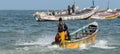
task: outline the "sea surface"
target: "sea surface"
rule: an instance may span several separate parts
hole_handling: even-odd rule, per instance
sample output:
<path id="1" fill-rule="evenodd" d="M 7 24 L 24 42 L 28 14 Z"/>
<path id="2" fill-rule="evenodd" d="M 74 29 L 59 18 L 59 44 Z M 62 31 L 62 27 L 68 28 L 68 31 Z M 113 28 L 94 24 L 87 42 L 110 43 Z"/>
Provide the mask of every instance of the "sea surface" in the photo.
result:
<path id="1" fill-rule="evenodd" d="M 97 38 L 94 44 L 88 47 L 85 45 L 82 46 L 82 48 L 74 49 L 69 49 L 59 48 L 58 46 L 54 45 L 55 46 L 50 45 L 52 41 L 54 41 L 55 34 L 57 33 L 57 27 L 58 21 L 47 21 L 37 22 L 32 15 L 33 13 L 37 11 L 38 10 L 0 10 L 0 54 L 120 54 L 120 18 L 118 18 L 110 20 L 78 20 L 64 21 L 67 25 L 69 28 L 69 32 L 71 32 L 78 29 L 79 28 L 90 23 L 95 21 L 99 23 L 99 31 L 97 35 Z"/>

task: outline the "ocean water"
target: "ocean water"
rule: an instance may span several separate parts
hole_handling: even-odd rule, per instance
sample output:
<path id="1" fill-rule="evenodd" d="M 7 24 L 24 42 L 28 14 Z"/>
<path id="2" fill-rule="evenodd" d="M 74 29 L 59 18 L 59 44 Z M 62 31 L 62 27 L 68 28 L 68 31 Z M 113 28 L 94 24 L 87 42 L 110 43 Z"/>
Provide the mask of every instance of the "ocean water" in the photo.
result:
<path id="1" fill-rule="evenodd" d="M 69 49 L 59 48 L 58 46 L 54 45 L 55 46 L 50 45 L 52 41 L 54 41 L 55 34 L 57 33 L 57 26 L 58 22 L 56 21 L 55 21 L 37 22 L 32 15 L 32 14 L 38 10 L 32 10 L 0 10 L 0 54 L 120 54 L 120 18 L 118 18 L 110 20 L 78 20 L 64 21 L 68 26 L 69 27 L 69 31 L 71 32 L 81 27 L 94 21 L 98 22 L 99 24 L 99 29 L 100 29 L 98 33 L 97 38 L 94 44 L 90 46 L 83 45 L 82 48 L 76 49 Z"/>

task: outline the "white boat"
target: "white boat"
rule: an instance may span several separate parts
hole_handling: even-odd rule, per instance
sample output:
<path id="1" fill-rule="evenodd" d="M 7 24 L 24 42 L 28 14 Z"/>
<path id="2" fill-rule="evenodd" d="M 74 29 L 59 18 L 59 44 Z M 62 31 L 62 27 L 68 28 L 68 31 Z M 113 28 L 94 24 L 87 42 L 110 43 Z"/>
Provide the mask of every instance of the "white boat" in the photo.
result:
<path id="1" fill-rule="evenodd" d="M 64 20 L 75 20 L 84 19 L 88 19 L 88 17 L 89 17 L 95 13 L 98 9 L 98 6 L 93 6 L 95 7 L 85 8 L 82 10 L 75 10 L 75 12 L 70 13 L 68 13 L 72 11 L 67 10 L 58 11 L 48 12 L 35 12 L 33 15 L 37 21 L 55 21 L 59 19 L 60 17 Z"/>
<path id="2" fill-rule="evenodd" d="M 115 9 L 115 10 L 119 16 L 117 17 L 120 18 L 120 9 Z"/>
<path id="3" fill-rule="evenodd" d="M 114 19 L 118 17 L 118 16 L 117 12 L 115 12 L 111 9 L 109 7 L 109 0 L 108 1 L 108 5 L 107 9 L 99 11 L 98 11 L 93 15 L 89 18 L 92 19 Z"/>
<path id="4" fill-rule="evenodd" d="M 118 16 L 117 12 L 112 11 L 111 9 L 106 9 L 108 10 L 100 11 L 99 11 L 95 14 L 90 17 L 90 19 L 114 19 L 118 17 Z"/>

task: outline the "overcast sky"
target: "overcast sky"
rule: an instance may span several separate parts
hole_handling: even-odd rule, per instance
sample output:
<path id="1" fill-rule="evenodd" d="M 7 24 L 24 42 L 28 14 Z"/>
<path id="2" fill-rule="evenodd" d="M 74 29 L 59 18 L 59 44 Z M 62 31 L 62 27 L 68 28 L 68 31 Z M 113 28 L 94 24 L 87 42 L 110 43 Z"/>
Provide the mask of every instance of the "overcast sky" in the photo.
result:
<path id="1" fill-rule="evenodd" d="M 74 2 L 74 1 L 77 3 L 75 4 L 79 6 L 79 9 L 82 9 L 83 8 L 92 6 L 92 0 L 4 0 L 0 0 L 0 10 L 41 10 L 48 9 L 46 10 L 53 9 L 57 10 L 62 9 L 66 9 L 68 5 L 72 5 Z M 95 1 L 95 5 L 99 6 L 100 9 L 104 9 L 107 8 L 107 1 L 109 0 L 93 0 Z M 110 0 L 110 7 L 111 9 L 120 8 L 120 0 Z"/>

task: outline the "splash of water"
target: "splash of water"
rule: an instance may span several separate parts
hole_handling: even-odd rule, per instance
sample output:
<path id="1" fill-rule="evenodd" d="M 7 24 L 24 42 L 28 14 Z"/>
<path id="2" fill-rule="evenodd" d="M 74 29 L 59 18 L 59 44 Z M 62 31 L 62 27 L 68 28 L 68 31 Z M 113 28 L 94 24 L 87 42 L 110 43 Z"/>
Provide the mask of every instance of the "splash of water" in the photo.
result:
<path id="1" fill-rule="evenodd" d="M 38 45 L 43 46 L 50 45 L 52 41 L 54 41 L 53 37 L 47 36 L 43 36 L 45 37 L 41 37 L 37 39 L 34 41 L 32 41 L 32 40 L 28 42 L 26 41 L 27 42 L 20 40 L 15 44 L 18 45 L 25 45 L 23 46 L 30 45 Z"/>
<path id="2" fill-rule="evenodd" d="M 27 51 L 31 48 L 27 47 L 22 47 L 24 48 L 16 48 L 16 50 L 23 50 Z"/>
<path id="3" fill-rule="evenodd" d="M 39 38 L 35 41 L 27 42 L 20 42 L 16 44 L 19 45 L 25 45 L 23 46 L 34 45 L 32 46 L 36 45 L 39 45 L 43 47 L 50 48 L 59 48 L 59 46 L 55 45 L 51 45 L 52 41 L 54 41 L 54 36 L 44 36 Z M 96 40 L 95 44 L 89 47 L 93 47 L 105 49 L 113 49 L 117 47 L 112 47 L 108 45 L 108 41 L 104 40 Z M 80 44 L 80 49 L 88 49 L 87 45 L 83 44 L 81 46 Z M 25 47 L 25 49 L 26 49 L 26 48 Z"/>
<path id="4" fill-rule="evenodd" d="M 88 48 L 86 44 L 82 44 L 81 46 L 80 44 L 80 49 L 88 49 Z"/>
<path id="5" fill-rule="evenodd" d="M 15 46 L 18 46 L 16 47 L 16 50 L 26 50 L 27 51 L 27 50 L 33 49 L 36 50 L 37 49 L 41 50 L 41 51 L 46 51 L 45 49 L 49 49 L 50 48 L 51 51 L 51 48 L 54 49 L 58 48 L 59 46 L 56 45 L 51 45 L 52 41 L 54 41 L 54 36 L 43 36 L 39 38 L 34 41 L 33 40 L 29 40 L 29 42 L 26 41 L 18 40 L 18 42 L 16 42 Z M 44 49 L 43 48 L 44 48 Z M 42 49 L 42 50 L 41 50 Z"/>
<path id="6" fill-rule="evenodd" d="M 48 48 L 59 48 L 59 45 L 49 45 Z"/>
<path id="7" fill-rule="evenodd" d="M 104 40 L 97 40 L 94 45 L 91 46 L 93 47 L 105 49 L 113 49 L 117 47 L 112 47 L 108 45 L 108 41 Z"/>

